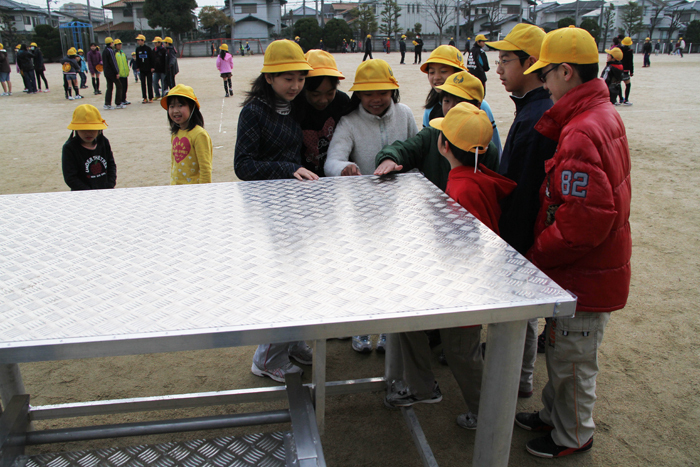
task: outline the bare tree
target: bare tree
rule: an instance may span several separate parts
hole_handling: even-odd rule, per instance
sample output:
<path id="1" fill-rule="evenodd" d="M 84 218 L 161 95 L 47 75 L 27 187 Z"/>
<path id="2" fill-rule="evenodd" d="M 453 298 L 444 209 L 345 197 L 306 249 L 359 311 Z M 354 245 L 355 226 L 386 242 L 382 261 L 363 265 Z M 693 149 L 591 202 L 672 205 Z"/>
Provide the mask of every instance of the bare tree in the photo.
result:
<path id="1" fill-rule="evenodd" d="M 454 3 L 450 0 L 427 0 L 425 3 L 429 16 L 438 29 L 439 31 L 439 43 L 442 43 L 442 39 L 443 29 L 454 19 Z"/>
<path id="2" fill-rule="evenodd" d="M 470 37 L 473 33 L 473 27 L 474 17 L 471 12 L 473 0 L 462 0 L 460 7 L 461 12 L 461 16 L 466 19 L 465 30 L 465 36 Z"/>
<path id="3" fill-rule="evenodd" d="M 487 5 L 486 8 L 489 26 L 489 40 L 494 40 L 493 36 L 495 28 L 495 23 L 501 19 L 501 0 L 497 0 Z"/>
<path id="4" fill-rule="evenodd" d="M 615 22 L 615 17 L 616 15 L 614 5 L 611 3 L 604 11 L 602 15 L 602 23 L 601 27 L 604 29 L 604 33 L 603 38 L 601 42 L 603 42 L 603 47 L 606 47 L 609 32 L 613 29 Z"/>
<path id="5" fill-rule="evenodd" d="M 682 24 L 681 21 L 681 15 L 684 12 L 676 7 L 669 12 L 665 13 L 665 16 L 669 18 L 670 22 L 668 33 L 669 40 L 671 39 L 674 32 L 679 29 Z"/>

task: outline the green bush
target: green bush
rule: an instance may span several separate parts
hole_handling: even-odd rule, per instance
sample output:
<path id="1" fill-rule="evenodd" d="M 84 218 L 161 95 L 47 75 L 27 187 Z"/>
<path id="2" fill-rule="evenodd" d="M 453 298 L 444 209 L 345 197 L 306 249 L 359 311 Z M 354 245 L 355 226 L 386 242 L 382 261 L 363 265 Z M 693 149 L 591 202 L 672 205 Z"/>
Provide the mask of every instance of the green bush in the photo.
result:
<path id="1" fill-rule="evenodd" d="M 349 44 L 349 41 L 353 36 L 352 30 L 345 20 L 335 18 L 328 21 L 323 32 L 324 42 L 329 49 L 338 49 L 342 44 L 344 38 Z"/>
<path id="2" fill-rule="evenodd" d="M 316 48 L 323 36 L 323 31 L 314 17 L 310 17 L 308 18 L 303 18 L 296 22 L 294 26 L 294 35 L 300 37 L 300 45 L 305 52 L 312 48 Z"/>
<path id="3" fill-rule="evenodd" d="M 37 25 L 31 41 L 36 43 L 41 50 L 45 60 L 47 62 L 60 60 L 62 56 L 61 44 L 59 30 L 49 25 Z"/>

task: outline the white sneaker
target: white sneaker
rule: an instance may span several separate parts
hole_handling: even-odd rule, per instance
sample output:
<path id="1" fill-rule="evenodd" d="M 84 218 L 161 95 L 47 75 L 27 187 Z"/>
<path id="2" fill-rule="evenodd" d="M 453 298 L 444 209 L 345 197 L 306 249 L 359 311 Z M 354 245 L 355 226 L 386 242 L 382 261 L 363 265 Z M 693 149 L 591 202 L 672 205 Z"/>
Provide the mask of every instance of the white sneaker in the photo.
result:
<path id="1" fill-rule="evenodd" d="M 269 377 L 275 381 L 282 383 L 285 383 L 285 378 L 286 374 L 295 373 L 303 374 L 303 370 L 298 367 L 290 362 L 286 363 L 283 367 L 275 369 L 265 369 L 267 370 L 260 369 L 253 361 L 251 371 L 254 375 L 262 377 L 266 376 Z"/>
<path id="2" fill-rule="evenodd" d="M 308 345 L 304 343 L 303 346 L 296 346 L 292 348 L 289 352 L 290 357 L 295 359 L 298 363 L 306 365 L 311 365 L 313 357 L 312 349 Z"/>
<path id="3" fill-rule="evenodd" d="M 48 88 L 43 91 L 45 93 L 49 93 L 50 91 Z"/>
<path id="4" fill-rule="evenodd" d="M 72 96 L 70 96 L 69 95 L 68 100 L 73 100 L 76 98 Z"/>
<path id="5" fill-rule="evenodd" d="M 464 414 L 460 414 L 457 418 L 457 424 L 461 427 L 470 430 L 477 430 L 477 422 L 478 416 L 470 412 Z"/>
<path id="6" fill-rule="evenodd" d="M 1 95 L 0 93 L 0 96 L 9 96 L 9 93 L 5 92 L 4 91 Z"/>
<path id="7" fill-rule="evenodd" d="M 103 108 L 105 110 L 111 110 L 114 108 L 110 105 L 104 105 Z"/>
<path id="8" fill-rule="evenodd" d="M 78 95 L 73 98 L 75 99 L 83 99 L 83 96 L 82 95 Z"/>
<path id="9" fill-rule="evenodd" d="M 359 336 L 352 336 L 352 349 L 360 353 L 372 353 L 372 343 L 369 335 L 361 335 Z"/>
<path id="10" fill-rule="evenodd" d="M 116 109 L 124 109 L 126 106 L 124 104 L 120 104 L 114 107 Z"/>

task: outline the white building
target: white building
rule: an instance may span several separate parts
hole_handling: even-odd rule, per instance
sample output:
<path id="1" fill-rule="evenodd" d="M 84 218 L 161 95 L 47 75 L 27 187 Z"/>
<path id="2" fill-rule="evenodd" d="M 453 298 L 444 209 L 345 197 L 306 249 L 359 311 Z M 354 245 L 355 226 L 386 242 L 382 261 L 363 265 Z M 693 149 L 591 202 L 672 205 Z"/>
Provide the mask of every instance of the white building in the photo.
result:
<path id="1" fill-rule="evenodd" d="M 233 0 L 233 19 L 235 20 L 234 33 L 234 38 L 247 39 L 269 39 L 273 33 L 278 35 L 281 31 L 282 17 L 282 5 L 286 3 L 286 0 Z M 231 17 L 229 0 L 226 0 L 223 10 L 227 16 Z"/>

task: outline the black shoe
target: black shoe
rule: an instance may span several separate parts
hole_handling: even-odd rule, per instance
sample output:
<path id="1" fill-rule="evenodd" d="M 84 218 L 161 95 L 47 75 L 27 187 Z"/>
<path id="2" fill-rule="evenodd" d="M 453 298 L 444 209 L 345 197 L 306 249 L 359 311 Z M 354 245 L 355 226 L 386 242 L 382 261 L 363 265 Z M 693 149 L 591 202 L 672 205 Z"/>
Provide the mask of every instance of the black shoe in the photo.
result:
<path id="1" fill-rule="evenodd" d="M 436 347 L 441 344 L 441 338 L 440 331 L 438 330 L 427 330 L 429 331 L 425 331 L 426 335 L 428 336 L 430 349 L 431 348 L 432 349 Z"/>
<path id="2" fill-rule="evenodd" d="M 543 329 L 543 332 L 538 336 L 537 345 L 537 353 L 545 353 L 546 343 L 546 339 L 545 332 Z"/>
<path id="3" fill-rule="evenodd" d="M 526 430 L 536 432 L 541 432 L 550 431 L 555 428 L 546 424 L 541 420 L 539 416 L 539 412 L 529 413 L 522 412 L 516 414 L 515 421 L 516 425 Z"/>
<path id="4" fill-rule="evenodd" d="M 97 94 L 100 95 L 103 93 L 99 90 L 97 90 Z"/>
<path id="5" fill-rule="evenodd" d="M 518 393 L 518 398 L 526 399 L 532 397 L 534 392 L 531 390 L 532 391 L 527 391 L 519 390 Z"/>
<path id="6" fill-rule="evenodd" d="M 563 457 L 572 454 L 587 452 L 591 450 L 593 443 L 593 436 L 584 444 L 578 448 L 572 448 L 557 445 L 553 440 L 550 433 L 548 435 L 531 440 L 526 443 L 526 448 L 529 453 L 537 457 L 550 458 L 554 458 Z"/>

